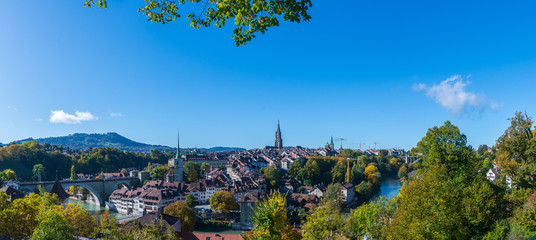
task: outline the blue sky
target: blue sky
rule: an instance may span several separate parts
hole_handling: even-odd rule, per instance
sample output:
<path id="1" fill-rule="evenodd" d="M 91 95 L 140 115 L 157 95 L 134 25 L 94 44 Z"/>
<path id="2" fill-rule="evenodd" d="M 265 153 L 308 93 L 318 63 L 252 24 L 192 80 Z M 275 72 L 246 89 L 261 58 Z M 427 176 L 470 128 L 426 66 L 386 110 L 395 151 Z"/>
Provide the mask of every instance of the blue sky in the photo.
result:
<path id="1" fill-rule="evenodd" d="M 360 141 L 367 147 L 378 141 L 381 148 L 395 147 L 412 148 L 425 134 L 427 129 L 450 120 L 466 134 L 471 145 L 493 144 L 509 125 L 508 118 L 520 109 L 536 117 L 536 103 L 534 96 L 536 69 L 536 17 L 533 12 L 536 2 L 527 0 L 461 1 L 313 1 L 312 21 L 300 24 L 284 23 L 259 36 L 246 46 L 236 47 L 231 37 L 232 28 L 193 29 L 184 17 L 168 25 L 148 23 L 136 10 L 144 1 L 110 0 L 106 10 L 83 8 L 83 1 L 54 1 L 7 1 L 0 10 L 0 142 L 4 143 L 28 137 L 59 136 L 77 132 L 97 133 L 116 132 L 137 141 L 154 144 L 175 145 L 177 128 L 181 130 L 181 145 L 188 147 L 235 146 L 254 148 L 273 144 L 277 120 L 281 120 L 284 145 L 315 147 L 322 146 L 331 136 L 349 139 L 342 145 L 355 148 Z"/>

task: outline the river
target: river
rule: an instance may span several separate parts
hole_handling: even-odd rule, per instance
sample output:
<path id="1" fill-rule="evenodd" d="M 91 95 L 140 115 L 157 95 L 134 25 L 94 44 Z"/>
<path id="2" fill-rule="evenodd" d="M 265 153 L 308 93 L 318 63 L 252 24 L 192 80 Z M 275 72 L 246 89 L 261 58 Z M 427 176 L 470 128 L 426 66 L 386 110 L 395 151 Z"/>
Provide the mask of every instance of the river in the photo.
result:
<path id="1" fill-rule="evenodd" d="M 388 199 L 390 198 L 398 195 L 399 191 L 402 186 L 398 178 L 394 176 L 385 176 L 382 180 L 382 182 L 379 191 L 373 196 L 371 200 L 373 201 L 377 200 L 380 196 L 382 196 Z"/>
<path id="2" fill-rule="evenodd" d="M 78 203 L 82 205 L 82 207 L 90 212 L 92 216 L 97 218 L 100 214 L 104 213 L 105 210 L 107 210 L 106 207 L 102 207 L 92 204 L 70 198 L 67 198 L 64 202 L 64 204 L 73 203 Z M 109 211 L 110 217 L 114 217 L 118 220 L 129 218 L 130 217 L 113 211 Z"/>

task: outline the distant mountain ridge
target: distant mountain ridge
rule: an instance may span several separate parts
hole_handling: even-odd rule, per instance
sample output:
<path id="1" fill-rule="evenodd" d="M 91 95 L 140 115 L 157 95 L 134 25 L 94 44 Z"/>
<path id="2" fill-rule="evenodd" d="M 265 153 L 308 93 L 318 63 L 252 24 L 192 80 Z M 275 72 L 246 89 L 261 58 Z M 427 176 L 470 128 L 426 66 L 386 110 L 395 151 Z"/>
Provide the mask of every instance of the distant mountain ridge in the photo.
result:
<path id="1" fill-rule="evenodd" d="M 63 146 L 64 148 L 68 147 L 72 149 L 81 149 L 101 147 L 115 148 L 123 151 L 144 152 L 148 152 L 153 149 L 164 151 L 176 151 L 176 148 L 160 145 L 151 145 L 134 141 L 113 132 L 103 134 L 93 133 L 92 134 L 80 133 L 76 133 L 65 136 L 40 138 L 35 139 L 31 138 L 24 139 L 12 142 L 20 144 L 30 141 L 36 141 L 40 144 L 48 143 L 52 145 Z M 216 152 L 221 151 L 246 150 L 242 148 L 224 147 L 214 147 L 212 148 L 201 148 L 198 150 L 205 151 Z M 192 149 L 181 149 L 181 151 L 188 150 Z"/>

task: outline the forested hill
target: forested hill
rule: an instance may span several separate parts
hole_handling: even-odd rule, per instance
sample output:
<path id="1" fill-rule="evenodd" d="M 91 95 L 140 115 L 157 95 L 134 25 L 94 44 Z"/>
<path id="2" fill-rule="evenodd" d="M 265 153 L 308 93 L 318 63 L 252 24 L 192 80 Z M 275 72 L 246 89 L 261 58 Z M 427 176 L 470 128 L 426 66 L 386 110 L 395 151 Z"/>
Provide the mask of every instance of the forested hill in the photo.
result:
<path id="1" fill-rule="evenodd" d="M 133 141 L 116 133 L 110 132 L 112 133 L 100 134 L 95 134 L 77 133 L 66 136 L 54 137 L 40 138 L 36 139 L 30 138 L 12 142 L 20 144 L 30 141 L 36 141 L 41 144 L 48 143 L 51 145 L 63 146 L 64 148 L 79 149 L 102 147 L 115 148 L 123 151 L 144 152 L 148 152 L 152 149 L 163 151 L 175 151 L 175 149 L 167 146 L 146 144 Z"/>
<path id="2" fill-rule="evenodd" d="M 36 141 L 40 144 L 48 143 L 51 145 L 63 146 L 65 148 L 78 149 L 95 148 L 100 147 L 115 148 L 119 150 L 148 153 L 152 149 L 169 152 L 176 151 L 176 148 L 160 145 L 153 145 L 136 142 L 113 132 L 101 134 L 92 133 L 94 134 L 79 133 L 71 134 L 67 136 L 40 138 L 37 139 L 29 138 L 12 142 L 20 144 L 31 141 Z M 239 150 L 246 150 L 243 148 L 229 147 L 225 147 L 217 146 L 219 147 L 205 148 L 200 148 L 201 151 L 215 152 Z M 188 148 L 181 148 L 182 151 L 188 151 L 193 150 Z"/>

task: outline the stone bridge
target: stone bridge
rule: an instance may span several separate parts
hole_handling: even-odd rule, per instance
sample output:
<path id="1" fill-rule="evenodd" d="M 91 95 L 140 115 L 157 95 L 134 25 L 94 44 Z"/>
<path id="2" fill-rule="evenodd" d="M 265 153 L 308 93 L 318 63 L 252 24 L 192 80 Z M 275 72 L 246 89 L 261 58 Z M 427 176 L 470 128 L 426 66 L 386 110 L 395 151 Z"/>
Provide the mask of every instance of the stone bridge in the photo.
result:
<path id="1" fill-rule="evenodd" d="M 63 189 L 69 188 L 71 186 L 77 186 L 86 188 L 99 202 L 101 206 L 104 206 L 105 202 L 109 197 L 113 191 L 123 186 L 130 188 L 134 187 L 138 187 L 140 184 L 140 180 L 136 177 L 125 177 L 123 178 L 97 179 L 69 180 L 63 180 L 59 181 Z M 56 181 L 42 181 L 40 182 L 20 182 L 20 189 L 28 193 L 35 192 L 39 192 L 39 184 L 48 192 L 50 192 L 55 182 Z"/>

